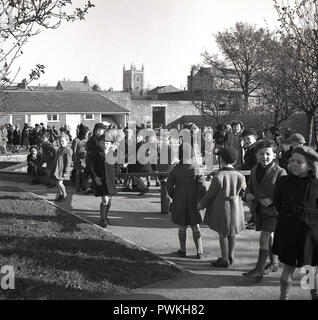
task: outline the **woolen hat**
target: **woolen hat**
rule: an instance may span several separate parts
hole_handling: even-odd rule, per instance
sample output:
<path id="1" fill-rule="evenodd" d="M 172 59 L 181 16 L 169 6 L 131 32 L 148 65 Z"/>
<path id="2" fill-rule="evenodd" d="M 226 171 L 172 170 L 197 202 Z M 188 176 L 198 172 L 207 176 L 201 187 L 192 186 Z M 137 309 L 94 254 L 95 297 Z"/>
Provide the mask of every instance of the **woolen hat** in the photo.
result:
<path id="1" fill-rule="evenodd" d="M 253 135 L 257 137 L 257 133 L 255 129 L 251 128 L 247 128 L 249 129 L 245 129 L 242 133 L 241 135 L 242 137 L 247 136 Z"/>
<path id="2" fill-rule="evenodd" d="M 290 142 L 295 142 L 304 144 L 306 143 L 305 139 L 301 134 L 297 133 L 293 134 L 292 134 L 290 138 Z"/>
<path id="3" fill-rule="evenodd" d="M 238 151 L 233 147 L 226 147 L 219 150 L 218 154 L 223 160 L 225 162 L 228 164 L 232 164 L 236 162 L 238 157 Z"/>
<path id="4" fill-rule="evenodd" d="M 312 147 L 304 146 L 300 146 L 293 149 L 293 154 L 296 153 L 298 153 L 302 155 L 306 158 L 312 161 L 318 162 L 318 153 L 311 148 Z"/>

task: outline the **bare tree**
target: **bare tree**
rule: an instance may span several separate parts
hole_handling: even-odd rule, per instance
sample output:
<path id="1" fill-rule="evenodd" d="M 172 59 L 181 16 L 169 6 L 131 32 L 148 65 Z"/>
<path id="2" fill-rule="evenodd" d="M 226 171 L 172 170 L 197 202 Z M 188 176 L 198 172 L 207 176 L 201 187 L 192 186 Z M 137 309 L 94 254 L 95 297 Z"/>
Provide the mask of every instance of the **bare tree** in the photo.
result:
<path id="1" fill-rule="evenodd" d="M 228 118 L 228 116 L 240 110 L 241 103 L 241 92 L 237 92 L 229 89 L 226 82 L 222 75 L 216 74 L 214 69 L 210 67 L 195 66 L 191 68 L 199 69 L 195 78 L 195 87 L 190 94 L 192 102 L 204 117 L 209 118 L 213 118 L 216 122 L 218 124 Z"/>
<path id="2" fill-rule="evenodd" d="M 221 71 L 228 68 L 234 70 L 236 77 L 229 77 L 227 72 L 223 73 L 224 77 L 231 81 L 237 86 L 241 88 L 244 98 L 244 108 L 248 109 L 249 96 L 260 88 L 260 71 L 263 65 L 264 44 L 267 40 L 269 36 L 266 30 L 246 23 L 237 22 L 233 28 L 220 32 L 215 35 L 215 40 L 223 55 L 226 63 L 221 63 L 215 59 L 215 56 L 205 52 L 203 55 L 205 59 L 205 62 L 217 68 Z"/>
<path id="3" fill-rule="evenodd" d="M 0 90 L 11 84 L 16 80 L 18 71 L 12 75 L 12 68 L 13 64 L 20 55 L 23 54 L 22 47 L 29 39 L 39 33 L 44 29 L 55 29 L 59 27 L 63 21 L 70 21 L 83 20 L 91 7 L 95 6 L 89 1 L 81 8 L 74 8 L 71 0 L 0 0 Z M 45 67 L 38 63 L 31 71 L 26 82 L 27 83 L 35 79 L 39 78 Z"/>
<path id="4" fill-rule="evenodd" d="M 261 87 L 260 91 L 264 100 L 263 111 L 271 117 L 272 125 L 278 126 L 283 122 L 289 119 L 292 114 L 297 110 L 297 106 L 295 96 L 291 88 L 293 79 L 293 71 L 290 64 L 291 62 L 289 56 L 290 52 L 293 48 L 292 44 L 286 40 L 282 42 L 278 39 L 272 38 L 272 40 L 267 42 L 266 51 L 264 58 L 265 63 L 261 74 Z"/>
<path id="5" fill-rule="evenodd" d="M 273 0 L 276 9 L 279 16 L 280 26 L 280 34 L 283 40 L 287 38 L 293 43 L 294 49 L 290 51 L 289 55 L 290 59 L 290 67 L 293 71 L 291 90 L 295 96 L 298 107 L 301 111 L 305 112 L 307 119 L 307 132 L 306 136 L 309 146 L 312 142 L 314 124 L 314 120 L 318 105 L 318 15 L 318 4 L 316 0 L 306 0 L 300 1 L 296 0 L 293 7 L 284 4 L 283 0 L 279 6 L 278 1 Z"/>

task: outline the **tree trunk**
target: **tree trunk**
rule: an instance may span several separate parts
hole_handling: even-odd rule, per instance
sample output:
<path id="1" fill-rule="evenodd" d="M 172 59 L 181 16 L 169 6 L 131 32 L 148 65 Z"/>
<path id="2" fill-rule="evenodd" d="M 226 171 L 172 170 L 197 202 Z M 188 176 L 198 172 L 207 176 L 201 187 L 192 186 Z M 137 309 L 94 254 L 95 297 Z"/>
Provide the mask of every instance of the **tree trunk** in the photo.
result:
<path id="1" fill-rule="evenodd" d="M 248 102 L 249 98 L 249 95 L 248 94 L 244 94 L 244 112 L 248 111 L 248 107 L 249 101 Z"/>
<path id="2" fill-rule="evenodd" d="M 313 133 L 314 125 L 314 114 L 310 113 L 306 113 L 307 121 L 306 142 L 307 140 L 308 146 L 311 146 L 312 142 Z"/>

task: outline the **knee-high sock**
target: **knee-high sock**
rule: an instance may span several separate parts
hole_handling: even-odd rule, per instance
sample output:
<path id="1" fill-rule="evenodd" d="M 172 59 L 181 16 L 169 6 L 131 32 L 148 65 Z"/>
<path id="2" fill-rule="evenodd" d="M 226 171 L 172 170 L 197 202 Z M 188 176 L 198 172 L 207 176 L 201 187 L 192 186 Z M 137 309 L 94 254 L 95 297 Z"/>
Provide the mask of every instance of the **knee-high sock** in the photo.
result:
<path id="1" fill-rule="evenodd" d="M 196 249 L 198 253 L 203 253 L 203 247 L 201 233 L 200 231 L 193 231 L 193 238 L 196 248 Z"/>
<path id="2" fill-rule="evenodd" d="M 183 230 L 179 229 L 178 232 L 179 241 L 180 245 L 180 250 L 184 252 L 186 252 L 186 230 Z"/>
<path id="3" fill-rule="evenodd" d="M 100 205 L 100 219 L 101 221 L 105 221 L 105 215 L 106 215 L 105 213 L 107 206 L 108 205 L 102 202 Z"/>
<path id="4" fill-rule="evenodd" d="M 289 298 L 291 288 L 292 284 L 292 281 L 286 281 L 281 279 L 280 282 L 280 300 L 288 300 Z"/>
<path id="5" fill-rule="evenodd" d="M 228 240 L 226 236 L 219 236 L 219 241 L 221 252 L 222 258 L 224 261 L 228 261 L 229 251 L 229 244 Z"/>
<path id="6" fill-rule="evenodd" d="M 262 249 L 260 249 L 259 252 L 258 260 L 256 265 L 255 270 L 262 273 L 264 269 L 268 255 L 268 250 Z"/>

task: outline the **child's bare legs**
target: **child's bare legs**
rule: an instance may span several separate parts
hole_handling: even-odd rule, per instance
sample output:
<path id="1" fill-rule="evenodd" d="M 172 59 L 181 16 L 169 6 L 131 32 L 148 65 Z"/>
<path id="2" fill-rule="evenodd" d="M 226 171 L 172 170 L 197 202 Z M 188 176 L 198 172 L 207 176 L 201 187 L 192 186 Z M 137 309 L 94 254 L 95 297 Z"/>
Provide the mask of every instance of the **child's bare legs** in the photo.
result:
<path id="1" fill-rule="evenodd" d="M 312 296 L 312 300 L 318 300 L 318 266 L 314 267 L 316 268 L 314 279 L 314 288 L 310 290 L 311 296 Z"/>
<path id="2" fill-rule="evenodd" d="M 199 224 L 192 226 L 191 227 L 193 235 L 193 239 L 196 247 L 197 253 L 197 259 L 201 259 L 203 253 L 203 249 L 202 240 Z M 186 234 L 187 226 L 179 226 L 178 234 L 180 246 L 180 248 L 177 253 L 181 256 L 184 257 L 186 256 Z"/>
<path id="3" fill-rule="evenodd" d="M 280 300 L 288 300 L 289 298 L 290 291 L 292 284 L 293 280 L 293 276 L 296 268 L 293 266 L 291 266 L 284 264 L 283 271 L 280 280 Z"/>
<path id="4" fill-rule="evenodd" d="M 177 253 L 181 256 L 184 257 L 186 256 L 186 234 L 187 226 L 179 226 L 178 235 L 179 240 L 180 248 Z"/>
<path id="5" fill-rule="evenodd" d="M 194 226 L 191 226 L 193 235 L 193 239 L 196 247 L 197 253 L 197 258 L 200 259 L 201 259 L 203 252 L 203 248 L 202 239 L 201 235 L 200 228 L 199 224 L 198 224 Z"/>
<path id="6" fill-rule="evenodd" d="M 100 224 L 103 228 L 107 227 L 107 225 L 111 224 L 109 218 L 108 219 L 108 214 L 111 204 L 111 197 L 105 195 L 100 197 L 102 201 L 100 205 Z"/>
<path id="7" fill-rule="evenodd" d="M 266 274 L 270 272 L 274 272 L 278 271 L 279 267 L 278 258 L 278 256 L 272 253 L 273 239 L 273 233 L 271 233 L 269 240 L 269 248 L 268 246 L 269 253 L 270 263 L 267 264 L 264 269 L 264 274 Z"/>
<path id="8" fill-rule="evenodd" d="M 64 184 L 63 185 L 63 180 L 56 180 L 56 184 L 60 198 L 64 198 L 64 200 L 67 196 L 66 190 Z"/>
<path id="9" fill-rule="evenodd" d="M 227 263 L 229 263 L 228 256 L 229 258 L 229 245 L 227 237 L 228 236 L 220 233 L 219 234 L 219 241 L 221 252 L 221 256 L 223 261 Z"/>
<path id="10" fill-rule="evenodd" d="M 232 264 L 234 260 L 234 256 L 235 246 L 236 238 L 235 234 L 231 235 L 227 235 L 228 241 L 228 247 L 229 245 L 228 254 L 228 259 L 230 264 Z"/>
<path id="11" fill-rule="evenodd" d="M 261 231 L 261 233 L 259 243 L 259 247 L 260 247 L 259 251 L 258 260 L 256 266 L 250 271 L 246 273 L 243 273 L 243 276 L 258 281 L 262 280 L 264 272 L 264 269 L 269 252 L 269 243 L 271 235 L 271 232 L 265 231 Z"/>

